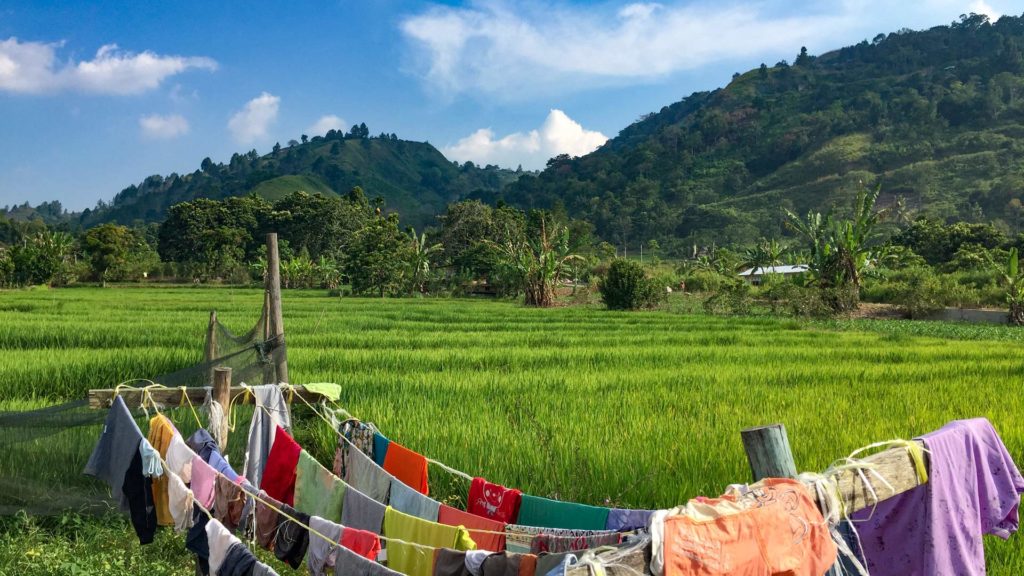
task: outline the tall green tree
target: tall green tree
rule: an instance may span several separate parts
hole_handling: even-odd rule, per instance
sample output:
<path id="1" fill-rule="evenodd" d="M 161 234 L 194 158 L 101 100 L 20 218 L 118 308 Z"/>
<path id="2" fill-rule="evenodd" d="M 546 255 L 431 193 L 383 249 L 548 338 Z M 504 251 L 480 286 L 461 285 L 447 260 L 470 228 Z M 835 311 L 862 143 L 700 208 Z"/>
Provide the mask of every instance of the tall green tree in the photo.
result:
<path id="1" fill-rule="evenodd" d="M 569 270 L 569 263 L 583 257 L 575 253 L 567 226 L 556 221 L 547 213 L 536 211 L 532 214 L 534 222 L 530 232 L 521 238 L 508 238 L 502 243 L 496 244 L 501 256 L 499 266 L 503 276 L 525 294 L 525 303 L 530 306 L 547 307 L 553 306 L 555 302 L 555 288 L 558 282 L 566 277 Z"/>
<path id="2" fill-rule="evenodd" d="M 346 254 L 346 269 L 354 294 L 373 295 L 382 297 L 401 294 L 408 278 L 407 262 L 409 262 L 410 240 L 399 228 L 398 215 L 379 216 L 356 233 L 352 243 Z"/>
<path id="3" fill-rule="evenodd" d="M 426 231 L 417 236 L 415 229 L 409 228 L 409 234 L 412 242 L 408 255 L 411 272 L 411 278 L 410 291 L 424 293 L 426 289 L 426 284 L 430 277 L 433 261 L 443 248 L 440 243 L 428 244 Z"/>
<path id="4" fill-rule="evenodd" d="M 105 286 L 110 272 L 126 264 L 136 246 L 137 239 L 128 227 L 108 223 L 89 229 L 84 235 L 82 241 L 83 252 L 89 260 L 94 277 L 100 281 L 101 285 Z"/>

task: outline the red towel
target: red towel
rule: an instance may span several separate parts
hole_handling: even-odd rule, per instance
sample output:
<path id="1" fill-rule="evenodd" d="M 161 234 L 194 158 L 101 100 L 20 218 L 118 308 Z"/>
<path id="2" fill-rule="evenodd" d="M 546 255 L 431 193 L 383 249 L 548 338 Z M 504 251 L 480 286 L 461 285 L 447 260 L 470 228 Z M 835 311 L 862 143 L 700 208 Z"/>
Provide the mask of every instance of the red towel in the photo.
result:
<path id="1" fill-rule="evenodd" d="M 467 509 L 470 513 L 504 523 L 516 523 L 521 500 L 521 494 L 519 490 L 506 488 L 500 485 L 491 483 L 480 477 L 476 477 L 472 480 L 469 492 Z"/>
<path id="2" fill-rule="evenodd" d="M 294 505 L 294 494 L 296 475 L 296 470 L 301 448 L 283 428 L 277 426 L 273 444 L 268 455 L 260 487 L 272 498 L 289 505 Z"/>
<path id="3" fill-rule="evenodd" d="M 378 535 L 372 532 L 353 528 L 345 527 L 342 532 L 340 543 L 345 547 L 368 559 L 375 561 L 381 549 L 380 541 Z"/>
<path id="4" fill-rule="evenodd" d="M 408 486 L 425 495 L 429 493 L 428 480 L 428 464 L 425 457 L 391 440 L 384 461 L 383 468 Z"/>
<path id="5" fill-rule="evenodd" d="M 505 551 L 505 537 L 504 532 L 507 524 L 476 515 L 442 504 L 439 510 L 438 523 L 453 526 L 462 526 L 468 530 L 478 549 L 496 552 Z M 499 532 L 502 534 L 492 534 L 488 532 Z"/>

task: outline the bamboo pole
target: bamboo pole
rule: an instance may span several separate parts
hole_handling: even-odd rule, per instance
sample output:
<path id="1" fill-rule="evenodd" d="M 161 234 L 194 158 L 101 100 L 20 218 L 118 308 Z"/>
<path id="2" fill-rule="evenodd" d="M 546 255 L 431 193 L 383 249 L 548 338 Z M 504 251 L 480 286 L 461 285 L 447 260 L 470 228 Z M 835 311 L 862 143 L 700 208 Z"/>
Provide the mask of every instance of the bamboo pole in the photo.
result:
<path id="1" fill-rule="evenodd" d="M 215 310 L 211 310 L 206 339 L 206 343 L 204 353 L 205 362 L 210 363 L 214 361 L 216 357 L 217 335 L 216 327 L 217 323 L 217 315 Z M 211 368 L 207 381 L 212 385 L 214 378 L 214 373 Z"/>
<path id="2" fill-rule="evenodd" d="M 213 395 L 213 400 L 217 402 L 222 407 L 224 416 L 224 422 L 230 422 L 231 377 L 232 369 L 229 367 L 216 367 L 214 370 Z M 221 439 L 220 450 L 226 453 L 228 440 L 228 430 L 225 429 Z"/>
<path id="3" fill-rule="evenodd" d="M 267 290 L 270 306 L 270 314 L 269 319 L 271 328 L 270 333 L 278 338 L 277 346 L 285 346 L 283 315 L 281 304 L 280 271 L 280 262 L 278 248 L 277 233 L 268 233 L 266 238 L 267 248 Z M 277 357 L 276 369 L 277 373 L 277 383 L 289 382 L 286 350 Z"/>

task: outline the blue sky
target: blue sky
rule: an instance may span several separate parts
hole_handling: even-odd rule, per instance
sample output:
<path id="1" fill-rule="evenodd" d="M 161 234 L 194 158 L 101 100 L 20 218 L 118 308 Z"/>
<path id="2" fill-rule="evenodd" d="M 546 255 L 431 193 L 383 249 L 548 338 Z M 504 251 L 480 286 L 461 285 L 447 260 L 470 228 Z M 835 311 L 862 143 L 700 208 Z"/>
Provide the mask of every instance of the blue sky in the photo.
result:
<path id="1" fill-rule="evenodd" d="M 152 174 L 194 171 L 204 157 L 226 162 L 233 152 L 268 151 L 275 143 L 365 121 L 372 133 L 393 132 L 406 139 L 430 141 L 452 159 L 538 169 L 555 153 L 585 154 L 640 116 L 694 92 L 725 85 L 733 73 L 794 56 L 804 44 L 813 55 L 898 29 L 947 24 L 963 13 L 1022 14 L 1024 0 L 917 0 L 897 3 L 886 0 L 794 1 L 664 1 L 660 3 L 539 1 L 428 2 L 379 0 L 335 2 L 26 2 L 8 0 L 0 4 L 0 205 L 58 199 L 69 209 L 85 209 Z"/>

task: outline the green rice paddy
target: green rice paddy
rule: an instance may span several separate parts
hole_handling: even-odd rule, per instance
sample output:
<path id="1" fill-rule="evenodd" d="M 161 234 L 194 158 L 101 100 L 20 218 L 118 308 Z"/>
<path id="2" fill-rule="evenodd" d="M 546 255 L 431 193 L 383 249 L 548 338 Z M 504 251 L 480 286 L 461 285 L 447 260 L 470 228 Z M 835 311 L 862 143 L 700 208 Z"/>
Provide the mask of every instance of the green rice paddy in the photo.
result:
<path id="1" fill-rule="evenodd" d="M 536 310 L 508 302 L 422 299 L 386 300 L 329 298 L 319 291 L 285 291 L 284 310 L 292 382 L 337 382 L 344 388 L 341 405 L 405 445 L 463 471 L 535 494 L 590 503 L 642 508 L 674 506 L 696 495 L 718 495 L 727 484 L 750 480 L 739 432 L 744 427 L 775 422 L 785 423 L 799 469 L 820 470 L 864 444 L 926 433 L 956 418 L 989 417 L 1018 463 L 1024 465 L 1024 355 L 1019 333 L 1008 328 L 896 322 L 807 323 L 773 318 L 727 318 L 666 312 L 615 313 L 589 307 Z M 80 289 L 0 292 L 0 409 L 45 405 L 83 397 L 89 388 L 109 388 L 122 381 L 169 372 L 201 361 L 208 311 L 216 308 L 220 320 L 238 333 L 251 327 L 263 300 L 259 290 L 224 288 Z M 88 521 L 72 531 L 23 519 L 0 523 L 0 573 L 33 573 L 23 549 L 66 548 L 87 573 L 107 573 L 95 549 L 110 545 Z M 152 573 L 191 574 L 191 560 L 173 535 L 162 535 L 153 550 L 139 552 L 126 525 L 101 529 L 124 537 L 114 556 Z M 990 574 L 1024 574 L 1024 535 L 987 543 Z M 331 445 L 325 436 L 309 435 L 318 455 L 326 459 Z M 37 573 L 77 573 L 57 567 Z M 109 574 L 137 570 L 120 565 Z"/>

